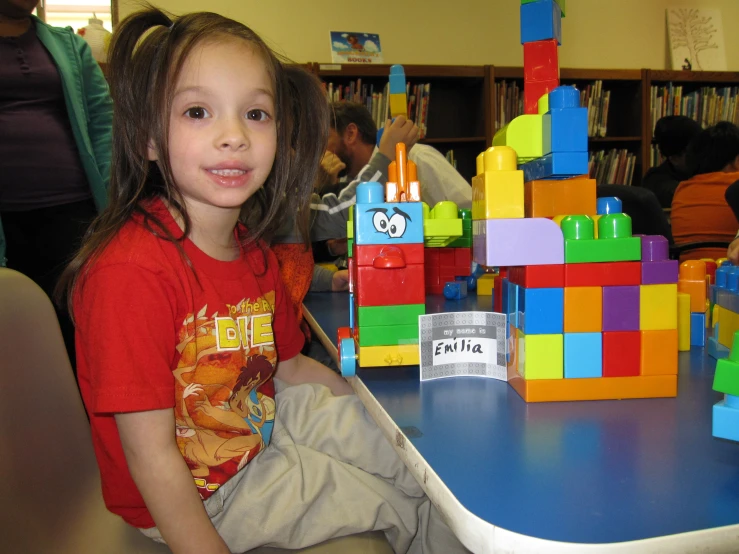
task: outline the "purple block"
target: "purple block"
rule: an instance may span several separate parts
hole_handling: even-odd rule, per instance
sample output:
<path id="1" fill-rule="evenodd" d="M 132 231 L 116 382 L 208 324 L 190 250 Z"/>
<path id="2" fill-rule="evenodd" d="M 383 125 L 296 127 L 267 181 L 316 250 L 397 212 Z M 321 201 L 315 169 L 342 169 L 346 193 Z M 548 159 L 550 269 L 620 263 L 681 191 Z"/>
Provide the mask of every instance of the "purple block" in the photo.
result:
<path id="1" fill-rule="evenodd" d="M 668 242 L 665 237 L 656 235 L 644 235 L 641 240 L 642 248 L 642 262 L 658 262 L 668 260 L 669 248 Z M 671 283 L 677 281 L 668 281 Z"/>
<path id="2" fill-rule="evenodd" d="M 616 286 L 614 287 L 603 287 L 603 331 L 638 331 L 640 328 L 640 286 Z"/>
<path id="3" fill-rule="evenodd" d="M 642 262 L 641 283 L 645 285 L 656 284 L 672 284 L 678 282 L 679 261 L 675 260 L 662 260 L 664 261 Z"/>
<path id="4" fill-rule="evenodd" d="M 564 264 L 564 242 L 561 229 L 557 224 L 546 218 L 523 218 L 521 219 L 507 219 L 473 220 L 473 249 L 474 261 L 484 266 L 514 266 L 560 264 Z"/>

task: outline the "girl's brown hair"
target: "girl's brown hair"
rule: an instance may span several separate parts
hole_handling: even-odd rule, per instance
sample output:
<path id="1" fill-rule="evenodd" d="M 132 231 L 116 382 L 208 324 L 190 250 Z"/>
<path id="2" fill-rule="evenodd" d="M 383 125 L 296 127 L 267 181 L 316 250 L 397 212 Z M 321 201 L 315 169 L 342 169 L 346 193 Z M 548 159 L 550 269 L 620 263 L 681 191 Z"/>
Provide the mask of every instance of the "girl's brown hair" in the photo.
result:
<path id="1" fill-rule="evenodd" d="M 315 176 L 328 136 L 328 105 L 319 81 L 312 75 L 279 59 L 256 33 L 243 24 L 213 13 L 203 12 L 173 17 L 158 9 L 150 7 L 126 18 L 116 29 L 109 54 L 110 89 L 114 104 L 112 156 L 108 206 L 95 220 L 86 234 L 83 246 L 62 275 L 57 291 L 59 298 L 67 297 L 71 314 L 72 293 L 87 270 L 127 221 L 136 213 L 141 214 L 148 229 L 177 245 L 183 255 L 182 241 L 189 233 L 191 224 L 185 205 L 174 181 L 169 160 L 168 133 L 174 88 L 184 63 L 192 49 L 205 41 L 224 40 L 243 40 L 248 42 L 261 56 L 273 81 L 277 132 L 277 147 L 275 161 L 266 182 L 247 202 L 242 211 L 250 223 L 249 232 L 243 241 L 250 243 L 263 239 L 269 241 L 285 218 L 294 218 L 302 236 L 308 238 L 307 219 L 296 214 L 306 213 Z M 179 215 L 184 223 L 183 234 L 174 237 L 156 216 L 147 210 L 143 201 L 161 196 Z M 159 162 L 148 161 L 147 146 L 151 141 L 156 145 Z"/>

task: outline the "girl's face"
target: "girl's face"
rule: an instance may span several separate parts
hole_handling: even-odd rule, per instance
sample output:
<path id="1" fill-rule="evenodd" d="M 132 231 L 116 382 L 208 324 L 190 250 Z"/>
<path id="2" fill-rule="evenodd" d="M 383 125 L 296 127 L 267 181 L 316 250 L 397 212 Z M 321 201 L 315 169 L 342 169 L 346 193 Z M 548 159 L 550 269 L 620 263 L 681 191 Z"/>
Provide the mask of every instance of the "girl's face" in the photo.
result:
<path id="1" fill-rule="evenodd" d="M 261 187 L 270 173 L 276 153 L 276 131 L 274 93 L 271 79 L 259 54 L 246 42 L 235 39 L 201 43 L 192 50 L 185 62 L 175 88 L 168 136 L 170 160 L 174 180 L 189 210 L 212 214 L 213 209 L 239 210 L 243 203 Z M 149 156 L 153 161 L 157 159 L 156 149 L 150 147 Z"/>

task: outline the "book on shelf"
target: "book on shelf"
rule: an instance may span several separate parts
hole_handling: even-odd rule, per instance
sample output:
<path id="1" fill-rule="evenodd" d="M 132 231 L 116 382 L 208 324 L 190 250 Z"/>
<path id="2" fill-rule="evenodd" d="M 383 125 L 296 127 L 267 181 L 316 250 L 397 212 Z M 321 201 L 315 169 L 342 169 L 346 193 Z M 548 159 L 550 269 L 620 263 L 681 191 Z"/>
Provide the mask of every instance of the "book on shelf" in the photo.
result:
<path id="1" fill-rule="evenodd" d="M 736 124 L 739 123 L 739 114 L 737 110 L 737 95 L 739 91 L 739 87 L 702 87 L 689 93 L 685 93 L 682 85 L 676 85 L 669 83 L 665 85 L 656 85 L 651 87 L 650 98 L 652 131 L 660 117 L 672 115 L 685 115 L 697 121 L 704 128 L 715 124 L 719 121 L 730 121 Z"/>
<path id="2" fill-rule="evenodd" d="M 455 158 L 454 151 L 455 150 L 451 149 L 446 152 L 445 157 L 448 162 L 456 169 L 457 167 L 457 159 Z"/>
<path id="3" fill-rule="evenodd" d="M 603 150 L 591 152 L 589 158 L 589 177 L 595 179 L 597 184 L 612 184 L 631 185 L 636 164 L 636 155 L 630 152 L 626 149 L 612 149 L 608 151 Z"/>
<path id="4" fill-rule="evenodd" d="M 503 80 L 495 83 L 495 91 L 497 106 L 497 115 L 495 125 L 496 131 L 502 128 L 515 118 L 524 113 L 523 96 L 523 91 L 516 80 L 511 81 Z"/>
<path id="5" fill-rule="evenodd" d="M 610 100 L 610 91 L 603 89 L 603 84 L 602 80 L 597 80 L 587 85 L 582 91 L 580 96 L 581 106 L 588 108 L 588 137 L 607 137 L 607 129 L 608 115 Z"/>
<path id="6" fill-rule="evenodd" d="M 323 84 L 330 102 L 338 102 L 345 101 L 363 104 L 370 112 L 375 123 L 378 128 L 384 127 L 386 119 L 390 117 L 389 94 L 389 83 L 385 83 L 383 87 L 377 87 L 373 84 L 362 83 L 362 78 L 349 81 L 348 85 L 335 84 L 331 82 Z M 407 116 L 417 124 L 420 130 L 420 137 L 424 138 L 427 133 L 427 122 L 430 97 L 430 83 L 420 84 L 406 83 Z"/>

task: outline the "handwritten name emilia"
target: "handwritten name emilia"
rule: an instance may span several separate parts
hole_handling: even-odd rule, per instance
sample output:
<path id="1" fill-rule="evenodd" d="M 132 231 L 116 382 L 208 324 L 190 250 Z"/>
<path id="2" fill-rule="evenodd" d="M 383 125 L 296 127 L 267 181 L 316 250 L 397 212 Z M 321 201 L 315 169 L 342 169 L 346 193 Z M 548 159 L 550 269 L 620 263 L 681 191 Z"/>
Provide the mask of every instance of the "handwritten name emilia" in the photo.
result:
<path id="1" fill-rule="evenodd" d="M 455 338 L 450 340 L 435 341 L 435 345 L 434 356 L 446 354 L 469 352 L 475 354 L 484 354 L 481 342 L 479 339 L 462 338 Z"/>

